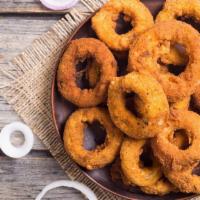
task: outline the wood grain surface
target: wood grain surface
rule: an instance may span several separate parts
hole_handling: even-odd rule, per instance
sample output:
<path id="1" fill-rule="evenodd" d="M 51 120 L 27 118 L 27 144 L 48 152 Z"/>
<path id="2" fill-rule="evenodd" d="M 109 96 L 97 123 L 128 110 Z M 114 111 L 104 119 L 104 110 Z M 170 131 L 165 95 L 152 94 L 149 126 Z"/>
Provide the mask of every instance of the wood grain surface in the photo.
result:
<path id="1" fill-rule="evenodd" d="M 32 41 L 44 32 L 48 30 L 50 26 L 63 16 L 63 14 L 50 11 L 41 6 L 39 0 L 0 0 L 0 68 L 6 68 L 10 67 L 11 70 L 15 71 L 15 69 L 7 64 L 10 60 L 18 54 L 26 47 L 31 44 Z M 45 185 L 51 183 L 52 181 L 59 180 L 68 179 L 60 167 L 48 152 L 44 146 L 36 136 L 35 139 L 35 143 L 32 152 L 25 158 L 16 160 L 8 158 L 0 152 L 0 200 L 24 200 L 35 199 L 36 196 Z M 7 124 L 14 121 L 21 121 L 10 105 L 8 105 L 4 99 L 0 96 L 0 130 Z M 53 191 L 47 194 L 44 199 L 53 199 L 55 200 L 60 199 L 80 200 L 84 198 L 80 193 L 72 189 L 61 188 Z M 5 77 L 0 76 L 1 83 L 6 81 Z"/>

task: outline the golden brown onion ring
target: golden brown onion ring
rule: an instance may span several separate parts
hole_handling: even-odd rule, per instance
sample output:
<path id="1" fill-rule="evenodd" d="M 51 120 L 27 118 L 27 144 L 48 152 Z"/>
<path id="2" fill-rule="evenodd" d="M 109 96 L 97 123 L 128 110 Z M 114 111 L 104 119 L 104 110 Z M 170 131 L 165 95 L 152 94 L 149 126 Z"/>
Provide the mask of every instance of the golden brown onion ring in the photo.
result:
<path id="1" fill-rule="evenodd" d="M 162 165 L 164 169 L 171 170 L 182 170 L 192 165 L 200 160 L 200 152 L 198 149 L 200 145 L 200 116 L 195 113 L 190 111 L 184 110 L 175 110 L 175 109 L 171 111 L 171 124 L 172 125 L 167 128 L 161 133 L 157 135 L 157 137 L 152 139 L 152 147 L 154 154 L 154 155 L 159 161 Z M 183 150 L 177 147 L 176 145 L 171 142 L 175 132 L 177 130 L 179 130 L 184 131 L 188 138 L 188 144 L 190 146 Z"/>
<path id="2" fill-rule="evenodd" d="M 135 38 L 140 34 L 152 26 L 153 26 L 154 22 L 153 23 L 153 18 L 149 10 L 145 6 L 143 3 L 137 0 L 110 0 L 109 2 L 105 4 L 103 8 L 92 18 L 92 27 L 95 31 L 98 37 L 110 47 L 111 49 L 119 51 L 123 51 L 128 50 L 130 45 Z M 127 33 L 121 34 L 116 33 L 116 28 L 117 22 L 116 22 L 120 14 L 121 13 L 125 14 L 127 21 L 127 19 L 131 21 L 131 25 L 134 27 L 129 31 Z"/>
<path id="3" fill-rule="evenodd" d="M 134 138 L 139 139 L 154 137 L 157 133 L 161 131 L 165 123 L 168 118 L 169 112 L 169 106 L 165 95 L 160 85 L 155 79 L 148 75 L 144 75 L 134 72 L 136 73 L 131 73 L 123 77 L 114 78 L 109 87 L 108 96 L 108 106 L 111 117 L 116 126 L 129 136 Z M 125 93 L 133 93 L 139 98 L 140 98 L 143 103 L 143 108 L 145 115 L 140 117 L 135 114 L 126 108 L 126 102 Z"/>
<path id="4" fill-rule="evenodd" d="M 153 159 L 153 163 L 151 167 L 144 167 L 140 160 L 140 155 L 142 154 L 144 146 L 147 145 L 147 140 L 137 140 L 129 138 L 125 138 L 122 144 L 121 151 L 120 150 L 121 168 L 125 176 L 131 183 L 132 184 L 140 186 L 149 186 L 157 182 L 160 178 L 162 174 L 160 166 L 156 161 L 157 160 Z M 149 156 L 151 156 L 150 153 L 149 151 Z"/>
<path id="5" fill-rule="evenodd" d="M 117 71 L 117 67 L 116 62 L 112 54 L 108 48 L 101 42 L 95 39 L 91 38 L 84 38 L 72 41 L 67 48 L 60 62 L 57 74 L 57 80 L 58 88 L 61 94 L 68 100 L 74 104 L 80 107 L 89 107 L 97 105 L 101 103 L 106 99 L 108 86 L 111 79 L 116 76 Z M 93 58 L 100 68 L 100 76 L 99 81 L 93 89 L 82 89 L 77 86 L 76 81 L 76 64 L 81 60 L 87 59 L 88 58 Z"/>
<path id="6" fill-rule="evenodd" d="M 143 192 L 147 194 L 156 195 L 163 196 L 171 192 L 176 192 L 177 190 L 177 188 L 164 177 L 163 177 L 154 184 L 153 185 L 140 187 L 140 188 Z"/>
<path id="7" fill-rule="evenodd" d="M 200 67 L 200 40 L 199 33 L 189 25 L 185 23 L 174 20 L 175 21 L 171 21 L 159 23 L 138 37 L 138 39 L 132 46 L 130 50 L 129 57 L 129 62 L 128 71 L 137 71 L 141 73 L 149 73 L 153 76 L 159 81 L 163 88 L 170 102 L 176 102 L 185 98 L 191 95 L 195 90 L 199 80 L 200 74 L 199 65 Z M 182 73 L 177 76 L 169 72 L 162 72 L 160 64 L 158 63 L 158 59 L 164 55 L 169 51 L 170 46 L 168 44 L 168 40 L 172 43 L 176 42 L 182 45 L 184 45 L 189 56 L 189 62 L 185 69 Z"/>
<path id="8" fill-rule="evenodd" d="M 198 163 L 191 166 L 184 170 L 180 171 L 171 170 L 167 170 L 166 169 L 165 174 L 170 181 L 173 182 L 174 185 L 178 187 L 181 192 L 188 193 L 200 193 L 200 176 L 193 174 L 193 170 L 198 164 Z"/>
<path id="9" fill-rule="evenodd" d="M 66 123 L 64 133 L 64 145 L 66 150 L 74 161 L 80 165 L 90 170 L 102 167 L 112 162 L 115 158 L 119 152 L 121 146 L 123 134 L 114 125 L 111 120 L 107 110 L 99 108 L 91 108 L 89 109 L 80 109 L 76 111 L 71 115 Z M 86 123 L 92 124 L 94 121 L 98 121 L 105 129 L 107 134 L 105 141 L 102 145 L 97 146 L 94 150 L 86 150 L 84 147 L 84 130 L 86 126 Z"/>

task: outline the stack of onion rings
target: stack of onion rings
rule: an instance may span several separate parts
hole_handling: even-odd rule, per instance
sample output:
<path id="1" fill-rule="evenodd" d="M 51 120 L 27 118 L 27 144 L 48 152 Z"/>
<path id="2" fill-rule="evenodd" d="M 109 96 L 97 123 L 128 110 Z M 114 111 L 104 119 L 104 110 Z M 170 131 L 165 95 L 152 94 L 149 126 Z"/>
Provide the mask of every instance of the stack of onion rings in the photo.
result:
<path id="1" fill-rule="evenodd" d="M 149 73 L 157 79 L 161 84 L 170 102 L 175 102 L 191 95 L 195 90 L 200 76 L 200 72 L 199 68 L 200 64 L 200 42 L 199 33 L 189 25 L 174 20 L 174 21 L 158 23 L 154 27 L 142 34 L 134 44 L 130 50 L 129 57 L 129 62 L 128 71 L 137 71 L 141 73 Z M 189 55 L 189 62 L 184 72 L 177 76 L 169 72 L 167 73 L 162 73 L 160 69 L 161 67 L 157 61 L 167 51 L 165 47 L 165 41 L 177 42 L 185 46 L 187 51 Z"/>
<path id="2" fill-rule="evenodd" d="M 162 196 L 171 192 L 181 191 L 187 193 L 200 193 L 200 178 L 193 173 L 194 169 L 200 162 L 200 116 L 191 111 L 194 105 L 200 110 L 200 34 L 196 30 L 186 23 L 177 21 L 177 17 L 193 17 L 200 22 L 200 2 L 196 0 L 166 0 L 164 7 L 157 17 L 155 26 L 152 16 L 146 7 L 138 0 L 110 0 L 92 19 L 92 27 L 101 41 L 91 38 L 85 38 L 72 41 L 64 54 L 59 66 L 57 79 L 59 92 L 68 100 L 79 107 L 107 106 L 101 103 L 107 102 L 109 112 L 104 108 L 88 108 L 76 110 L 67 120 L 64 133 L 64 144 L 66 150 L 73 160 L 83 167 L 89 170 L 97 169 L 112 163 L 111 175 L 114 182 L 120 180 L 127 187 L 135 186 L 140 188 L 144 193 Z M 87 150 L 84 146 L 84 130 L 86 126 L 97 120 L 106 129 L 107 135 L 104 143 L 91 150 Z M 90 61 L 84 70 L 89 83 L 89 89 L 81 89 L 76 82 L 76 64 L 86 59 Z M 115 58 L 121 68 L 120 56 L 129 53 L 128 70 L 129 74 L 117 78 L 117 65 Z M 133 27 L 130 31 L 124 34 L 120 34 L 116 31 L 118 17 L 124 13 L 124 20 L 130 22 Z M 150 156 L 152 162 L 149 167 L 147 163 Z M 147 159 L 142 153 L 147 153 Z M 122 133 L 126 133 L 125 140 Z"/>

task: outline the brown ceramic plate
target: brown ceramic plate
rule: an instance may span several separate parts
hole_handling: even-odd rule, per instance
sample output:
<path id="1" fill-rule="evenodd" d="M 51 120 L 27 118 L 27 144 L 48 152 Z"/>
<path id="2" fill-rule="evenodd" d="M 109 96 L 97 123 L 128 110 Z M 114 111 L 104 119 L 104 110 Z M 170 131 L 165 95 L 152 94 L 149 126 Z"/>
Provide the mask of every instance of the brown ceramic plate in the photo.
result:
<path id="1" fill-rule="evenodd" d="M 149 200 L 167 200 L 190 199 L 193 195 L 186 195 L 179 193 L 174 193 L 167 195 L 163 197 L 153 196 L 147 195 L 143 193 L 136 187 L 126 188 L 120 183 L 116 183 L 112 182 L 110 175 L 110 166 L 93 171 L 89 171 L 82 168 L 81 169 L 86 176 L 87 176 L 101 187 L 113 193 L 126 199 L 138 200 L 142 199 Z M 65 122 L 69 116 L 77 107 L 73 105 L 67 101 L 58 93 L 56 85 L 56 74 L 55 78 L 52 84 L 52 109 L 53 117 L 56 129 L 58 134 L 62 137 Z M 90 18 L 83 23 L 79 27 L 72 36 L 71 39 L 72 40 L 76 38 L 88 37 L 92 37 L 97 38 L 91 27 Z M 86 130 L 86 134 L 85 147 L 90 150 L 95 145 L 94 140 L 97 145 L 103 138 L 97 136 L 99 131 L 98 127 L 93 126 Z M 142 0 L 150 10 L 155 17 L 162 7 L 164 0 Z M 119 74 L 122 75 L 125 69 L 127 62 L 127 55 L 121 55 L 114 53 L 117 59 L 120 70 Z M 122 28 L 119 24 L 119 30 Z M 96 136 L 95 141 L 94 138 L 95 134 Z"/>

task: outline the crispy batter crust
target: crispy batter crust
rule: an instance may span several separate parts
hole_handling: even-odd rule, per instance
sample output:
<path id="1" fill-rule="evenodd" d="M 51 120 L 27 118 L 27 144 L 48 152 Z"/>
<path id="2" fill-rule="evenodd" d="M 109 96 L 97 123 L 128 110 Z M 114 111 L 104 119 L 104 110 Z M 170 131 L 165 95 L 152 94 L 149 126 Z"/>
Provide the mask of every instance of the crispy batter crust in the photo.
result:
<path id="1" fill-rule="evenodd" d="M 152 147 L 154 154 L 155 157 L 159 160 L 162 165 L 164 169 L 173 170 L 181 170 L 185 169 L 200 160 L 200 153 L 199 149 L 200 145 L 200 118 L 197 114 L 190 111 L 184 110 L 172 110 L 171 113 L 171 124 L 172 125 L 167 128 L 161 133 L 157 135 L 157 137 L 152 139 Z M 189 143 L 190 145 L 187 149 L 183 150 L 179 149 L 176 145 L 176 144 L 170 142 L 171 138 L 173 138 L 174 132 L 176 130 L 186 130 L 186 133 L 189 139 Z"/>
<path id="2" fill-rule="evenodd" d="M 177 18 L 178 17 L 193 17 L 198 21 L 200 21 L 200 5 L 199 0 L 166 0 L 164 7 L 159 13 L 156 18 L 156 22 L 160 22 L 172 20 Z"/>
<path id="3" fill-rule="evenodd" d="M 163 177 L 154 184 L 149 186 L 140 187 L 140 188 L 143 192 L 147 194 L 156 195 L 163 196 L 171 192 L 176 192 L 177 190 L 177 188 L 171 183 Z"/>
<path id="4" fill-rule="evenodd" d="M 114 78 L 109 87 L 108 96 L 108 106 L 111 117 L 116 126 L 122 130 L 125 133 L 131 137 L 138 139 L 153 137 L 162 130 L 164 124 L 168 118 L 169 110 L 169 106 L 165 95 L 161 87 L 157 81 L 148 75 L 144 75 L 137 73 L 131 73 L 123 77 Z M 140 98 L 143 103 L 143 108 L 145 115 L 141 117 L 138 117 L 133 113 L 126 108 L 125 97 L 125 93 L 131 93 L 131 92 L 136 94 Z"/>
<path id="5" fill-rule="evenodd" d="M 80 107 L 90 107 L 95 106 L 101 103 L 106 99 L 108 86 L 111 79 L 116 76 L 117 70 L 117 65 L 113 55 L 107 47 L 101 42 L 95 39 L 91 38 L 83 38 L 76 40 L 72 41 L 67 48 L 60 62 L 57 74 L 57 82 L 58 88 L 61 94 L 68 100 L 74 104 Z M 83 60 L 87 58 L 91 58 L 91 57 L 95 59 L 96 62 L 100 68 L 100 76 L 99 81 L 93 89 L 82 89 L 77 86 L 76 81 L 76 65 L 79 60 Z"/>
<path id="6" fill-rule="evenodd" d="M 189 25 L 175 20 L 169 21 L 156 24 L 155 26 L 147 31 L 139 37 L 137 41 L 133 44 L 130 50 L 129 57 L 129 62 L 128 71 L 138 71 L 142 73 L 149 73 L 157 79 L 161 84 L 170 102 L 175 102 L 191 95 L 195 90 L 199 80 L 200 74 L 199 65 L 200 67 L 200 40 L 199 33 Z M 184 45 L 189 56 L 189 62 L 184 72 L 183 72 L 177 76 L 169 72 L 162 72 L 160 64 L 157 62 L 160 57 L 168 52 L 170 47 L 168 44 L 168 40 L 173 43 L 176 42 Z"/>
<path id="7" fill-rule="evenodd" d="M 185 170 L 180 171 L 170 170 L 169 171 L 167 170 L 164 172 L 167 177 L 174 185 L 178 187 L 181 192 L 188 193 L 200 193 L 200 178 L 199 176 L 192 173 L 192 172 L 194 168 L 197 164 L 194 165 L 190 167 Z"/>
<path id="8" fill-rule="evenodd" d="M 151 15 L 150 11 L 146 8 L 144 4 L 137 0 L 110 0 L 92 19 L 92 27 L 95 31 L 99 38 L 103 41 L 112 49 L 119 51 L 123 51 L 129 49 L 129 47 L 132 42 L 139 34 L 143 32 L 149 28 L 154 24 L 152 15 Z M 134 28 L 128 32 L 124 34 L 119 35 L 121 34 L 116 33 L 115 29 L 116 27 L 116 20 L 117 20 L 120 13 L 123 13 L 128 16 L 128 17 L 131 21 L 131 23 Z"/>
<path id="9" fill-rule="evenodd" d="M 166 1 L 163 8 L 159 13 L 156 18 L 156 23 L 157 23 L 170 20 L 177 19 L 177 17 L 182 17 L 186 18 L 189 17 L 193 17 L 196 21 L 200 22 L 200 5 L 199 0 L 166 0 Z M 171 48 L 170 51 L 170 53 L 163 56 L 163 62 L 167 64 L 184 65 L 187 63 L 186 55 L 185 54 L 180 52 L 175 48 Z"/>
<path id="10" fill-rule="evenodd" d="M 116 128 L 112 122 L 108 113 L 107 110 L 99 108 L 92 108 L 88 109 L 80 109 L 74 112 L 70 117 L 66 123 L 64 133 L 64 145 L 66 150 L 75 162 L 76 162 L 80 165 L 90 170 L 97 168 L 100 168 L 112 162 L 118 154 L 120 149 L 123 136 L 119 129 Z M 104 144 L 97 146 L 95 150 L 86 150 L 84 147 L 84 128 L 86 127 L 86 123 L 91 123 L 95 121 L 97 121 L 105 128 L 107 135 Z"/>
<path id="11" fill-rule="evenodd" d="M 145 140 L 136 140 L 129 138 L 125 138 L 122 144 L 122 145 L 120 153 L 121 162 L 121 166 L 123 173 L 128 180 L 133 184 L 140 186 L 149 186 L 157 182 L 160 178 L 162 174 L 161 169 L 159 165 L 156 161 L 157 160 L 153 160 L 153 165 L 150 167 L 143 167 L 141 164 L 140 159 L 140 155 L 141 155 L 143 151 L 143 147 L 145 146 L 147 141 Z"/>

